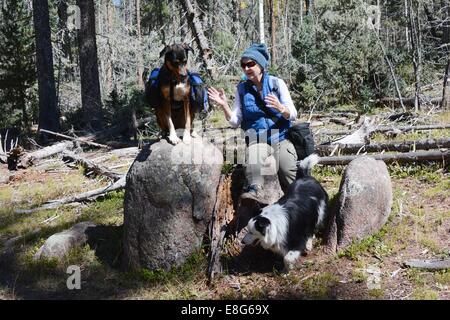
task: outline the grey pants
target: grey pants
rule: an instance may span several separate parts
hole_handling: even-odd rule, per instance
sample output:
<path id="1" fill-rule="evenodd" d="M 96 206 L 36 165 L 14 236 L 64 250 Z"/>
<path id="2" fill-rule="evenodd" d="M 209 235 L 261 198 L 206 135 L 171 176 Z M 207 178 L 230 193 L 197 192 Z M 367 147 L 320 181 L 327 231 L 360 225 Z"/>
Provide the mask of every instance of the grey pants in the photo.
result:
<path id="1" fill-rule="evenodd" d="M 283 192 L 286 193 L 289 185 L 295 180 L 297 169 L 296 165 L 297 159 L 297 155 L 294 146 L 289 140 L 286 139 L 272 147 L 264 143 L 259 143 L 251 144 L 247 149 L 245 172 L 249 184 L 258 184 L 264 187 L 264 176 L 278 174 L 278 178 Z"/>

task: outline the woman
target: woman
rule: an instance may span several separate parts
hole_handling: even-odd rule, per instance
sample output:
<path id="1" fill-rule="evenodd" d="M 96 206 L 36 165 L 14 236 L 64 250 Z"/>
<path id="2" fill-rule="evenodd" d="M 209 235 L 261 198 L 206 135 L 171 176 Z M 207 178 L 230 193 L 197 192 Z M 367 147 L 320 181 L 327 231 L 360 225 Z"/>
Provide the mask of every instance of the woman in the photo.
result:
<path id="1" fill-rule="evenodd" d="M 240 62 L 247 80 L 237 86 L 235 94 L 234 109 L 230 109 L 225 93 L 223 89 L 218 90 L 212 87 L 208 89 L 209 98 L 223 109 L 226 118 L 232 126 L 236 128 L 240 125 L 242 129 L 246 131 L 246 136 L 250 137 L 247 152 L 246 176 L 249 184 L 248 189 L 240 198 L 245 199 L 251 199 L 263 203 L 267 202 L 260 197 L 264 182 L 264 165 L 270 154 L 274 156 L 278 170 L 278 178 L 283 191 L 286 192 L 289 185 L 295 178 L 297 169 L 296 167 L 297 155 L 294 147 L 290 141 L 286 139 L 286 132 L 298 115 L 285 82 L 281 79 L 269 75 L 267 71 L 269 60 L 269 54 L 265 44 L 253 44 L 242 54 Z"/>

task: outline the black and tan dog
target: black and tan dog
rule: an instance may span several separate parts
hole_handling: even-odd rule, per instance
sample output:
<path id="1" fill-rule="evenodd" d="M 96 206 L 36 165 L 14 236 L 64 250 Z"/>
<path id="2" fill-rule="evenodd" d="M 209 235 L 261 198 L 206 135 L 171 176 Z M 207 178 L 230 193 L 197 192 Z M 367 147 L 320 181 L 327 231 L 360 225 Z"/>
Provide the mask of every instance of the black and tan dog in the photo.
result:
<path id="1" fill-rule="evenodd" d="M 159 85 L 161 92 L 161 106 L 155 110 L 157 122 L 163 133 L 168 134 L 169 141 L 173 144 L 177 144 L 181 141 L 176 133 L 176 129 L 184 129 L 183 138 L 183 143 L 189 143 L 191 139 L 191 129 L 195 114 L 194 109 L 191 105 L 190 98 L 190 87 L 187 64 L 188 58 L 188 51 L 194 52 L 188 44 L 174 44 L 165 47 L 160 53 L 160 57 L 164 56 L 164 64 L 159 73 Z"/>

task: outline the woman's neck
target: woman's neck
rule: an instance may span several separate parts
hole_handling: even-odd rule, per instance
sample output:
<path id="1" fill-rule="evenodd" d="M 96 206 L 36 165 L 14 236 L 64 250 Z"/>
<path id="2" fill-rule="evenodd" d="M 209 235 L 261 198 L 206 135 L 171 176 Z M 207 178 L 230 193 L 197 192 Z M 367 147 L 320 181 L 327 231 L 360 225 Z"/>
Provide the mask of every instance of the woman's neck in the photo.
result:
<path id="1" fill-rule="evenodd" d="M 262 89 L 262 79 L 264 74 L 262 71 L 262 73 L 258 75 L 258 76 L 253 79 L 252 80 L 253 84 L 254 84 L 260 92 Z"/>

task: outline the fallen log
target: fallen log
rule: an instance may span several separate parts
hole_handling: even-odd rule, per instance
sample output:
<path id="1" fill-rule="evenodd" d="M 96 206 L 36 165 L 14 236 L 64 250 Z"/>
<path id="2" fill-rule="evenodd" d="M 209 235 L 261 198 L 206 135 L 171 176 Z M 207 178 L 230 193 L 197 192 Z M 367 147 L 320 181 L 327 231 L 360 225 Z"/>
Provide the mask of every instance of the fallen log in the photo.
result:
<path id="1" fill-rule="evenodd" d="M 320 155 L 324 155 L 331 152 L 335 151 L 336 147 L 340 151 L 344 153 L 349 154 L 360 152 L 377 152 L 388 151 L 407 152 L 411 151 L 411 148 L 415 148 L 417 150 L 426 150 L 442 148 L 450 148 L 450 138 L 442 138 L 440 139 L 426 139 L 415 141 L 393 142 L 384 143 L 358 144 L 342 144 L 324 145 L 320 145 L 316 146 L 316 150 Z"/>
<path id="2" fill-rule="evenodd" d="M 427 161 L 444 161 L 448 162 L 450 159 L 450 149 L 445 151 L 423 151 L 402 153 L 388 154 L 369 154 L 369 156 L 377 160 L 381 160 L 388 164 L 393 162 L 404 163 Z M 346 156 L 339 156 L 321 157 L 318 163 L 324 165 L 345 165 L 358 157 L 360 155 L 350 155 Z"/>
<path id="3" fill-rule="evenodd" d="M 38 131 L 50 134 L 67 139 L 89 145 L 101 148 L 105 148 L 107 149 L 111 148 L 109 146 L 85 140 L 89 138 L 77 137 L 79 138 L 77 138 L 54 132 L 45 129 L 41 129 Z"/>
<path id="4" fill-rule="evenodd" d="M 404 262 L 405 266 L 412 268 L 417 268 L 435 270 L 450 269 L 450 259 L 436 260 L 422 260 L 414 259 Z"/>
<path id="5" fill-rule="evenodd" d="M 426 130 L 441 129 L 446 129 L 450 128 L 450 124 L 433 124 L 435 125 L 431 125 L 409 126 L 396 127 L 392 126 L 379 126 L 374 129 L 373 132 L 378 132 L 382 133 L 392 131 L 401 131 L 403 132 L 415 130 L 418 131 Z M 318 132 L 315 134 L 334 135 L 347 135 L 352 133 L 352 131 L 345 130 L 341 131 L 330 131 L 325 130 Z"/>
<path id="6" fill-rule="evenodd" d="M 74 143 L 71 141 L 64 141 L 66 142 L 61 142 L 30 153 L 25 153 L 19 158 L 17 167 L 22 168 L 26 168 L 34 164 L 38 160 L 46 158 L 61 153 L 66 150 L 74 148 Z"/>
<path id="7" fill-rule="evenodd" d="M 374 101 L 375 103 L 395 106 L 400 105 L 400 99 L 398 98 L 390 97 L 386 97 L 384 98 L 378 99 Z M 402 100 L 403 104 L 410 107 L 414 107 L 414 103 L 415 97 L 410 97 L 412 98 L 402 98 Z M 426 97 L 427 101 L 428 101 L 433 104 L 438 104 L 442 101 L 442 97 Z"/>
<path id="8" fill-rule="evenodd" d="M 415 116 L 410 112 L 401 112 L 403 113 L 390 114 L 385 118 L 391 121 L 397 121 L 395 122 L 402 121 L 407 121 L 413 119 Z"/>
<path id="9" fill-rule="evenodd" d="M 372 119 L 372 121 L 369 117 L 365 117 L 362 124 L 360 128 L 354 132 L 338 140 L 331 142 L 331 144 L 349 144 L 368 143 L 370 134 L 375 130 L 375 128 L 374 124 L 376 119 Z"/>
<path id="10" fill-rule="evenodd" d="M 97 176 L 105 176 L 115 181 L 119 180 L 122 176 L 122 175 L 114 172 L 103 166 L 97 164 L 92 161 L 74 153 L 67 150 L 63 152 L 63 161 L 65 162 L 69 161 L 70 162 L 74 162 L 81 165 L 85 168 L 85 174 L 93 173 Z"/>
<path id="11" fill-rule="evenodd" d="M 47 201 L 43 206 L 31 209 L 23 209 L 15 210 L 15 213 L 20 214 L 28 214 L 33 213 L 39 211 L 53 209 L 63 205 L 75 202 L 82 202 L 92 200 L 100 196 L 106 195 L 108 192 L 119 190 L 124 188 L 126 183 L 126 175 L 123 175 L 119 180 L 108 186 L 85 192 L 80 194 L 54 200 Z"/>

